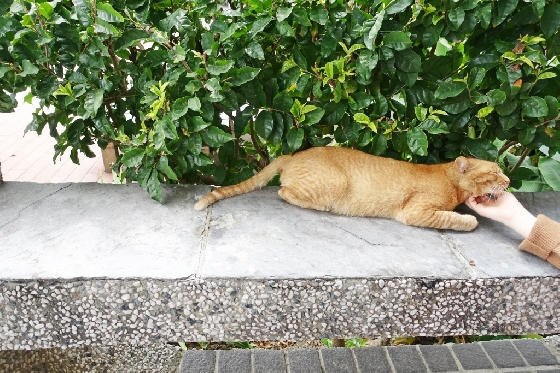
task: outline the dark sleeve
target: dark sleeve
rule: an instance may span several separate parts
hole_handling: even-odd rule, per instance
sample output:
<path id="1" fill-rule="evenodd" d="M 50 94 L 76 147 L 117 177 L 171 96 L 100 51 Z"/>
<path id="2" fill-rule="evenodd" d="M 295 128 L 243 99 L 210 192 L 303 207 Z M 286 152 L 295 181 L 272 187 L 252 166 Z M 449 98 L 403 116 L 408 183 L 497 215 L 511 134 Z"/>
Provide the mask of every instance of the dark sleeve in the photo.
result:
<path id="1" fill-rule="evenodd" d="M 560 267 L 560 223 L 554 221 L 543 215 L 538 215 L 535 223 L 528 237 L 521 243 L 520 248 L 548 261 L 559 269 Z"/>

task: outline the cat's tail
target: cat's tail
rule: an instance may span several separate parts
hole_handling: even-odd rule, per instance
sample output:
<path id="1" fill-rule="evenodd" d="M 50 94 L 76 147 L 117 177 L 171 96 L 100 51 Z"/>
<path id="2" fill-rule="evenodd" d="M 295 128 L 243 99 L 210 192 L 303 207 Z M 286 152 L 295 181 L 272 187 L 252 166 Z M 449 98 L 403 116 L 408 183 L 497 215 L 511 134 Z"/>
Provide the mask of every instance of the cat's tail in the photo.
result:
<path id="1" fill-rule="evenodd" d="M 263 187 L 291 161 L 291 155 L 285 155 L 277 158 L 253 177 L 236 185 L 224 187 L 214 190 L 203 197 L 195 204 L 194 208 L 199 211 L 219 200 L 250 192 Z"/>

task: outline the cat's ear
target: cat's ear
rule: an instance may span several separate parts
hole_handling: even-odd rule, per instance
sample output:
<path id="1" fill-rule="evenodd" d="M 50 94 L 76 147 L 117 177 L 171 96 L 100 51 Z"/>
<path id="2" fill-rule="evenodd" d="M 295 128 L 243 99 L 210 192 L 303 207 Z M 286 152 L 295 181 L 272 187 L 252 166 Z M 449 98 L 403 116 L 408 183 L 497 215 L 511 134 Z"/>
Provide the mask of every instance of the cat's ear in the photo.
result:
<path id="1" fill-rule="evenodd" d="M 471 165 L 468 159 L 462 156 L 460 156 L 455 160 L 455 164 L 457 169 L 460 173 L 464 173 L 470 169 L 471 167 Z"/>

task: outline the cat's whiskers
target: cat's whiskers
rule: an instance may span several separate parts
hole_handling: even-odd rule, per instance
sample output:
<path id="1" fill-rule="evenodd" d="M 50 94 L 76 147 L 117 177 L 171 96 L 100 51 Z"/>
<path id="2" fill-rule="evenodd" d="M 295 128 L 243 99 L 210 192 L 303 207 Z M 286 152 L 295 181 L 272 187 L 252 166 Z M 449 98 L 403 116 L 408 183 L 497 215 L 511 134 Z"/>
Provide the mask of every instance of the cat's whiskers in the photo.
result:
<path id="1" fill-rule="evenodd" d="M 505 191 L 508 186 L 508 184 L 504 182 L 499 182 L 501 183 L 494 184 L 491 188 L 489 193 L 487 193 L 488 197 L 495 203 L 498 198 L 503 195 Z"/>

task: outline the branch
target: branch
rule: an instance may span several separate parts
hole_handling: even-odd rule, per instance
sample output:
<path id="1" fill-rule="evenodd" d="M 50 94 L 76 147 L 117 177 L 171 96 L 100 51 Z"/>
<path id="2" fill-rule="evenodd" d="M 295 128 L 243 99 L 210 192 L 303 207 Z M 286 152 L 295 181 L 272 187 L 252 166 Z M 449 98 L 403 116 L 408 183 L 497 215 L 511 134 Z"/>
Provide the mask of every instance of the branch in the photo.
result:
<path id="1" fill-rule="evenodd" d="M 256 150 L 261 157 L 261 159 L 265 160 L 266 163 L 268 163 L 268 157 L 261 149 L 255 136 L 254 132 L 253 119 L 251 118 L 249 122 L 251 140 Z"/>
<path id="2" fill-rule="evenodd" d="M 129 90 L 128 92 L 116 96 L 108 97 L 103 99 L 103 103 L 108 103 L 113 102 L 119 100 L 123 98 L 129 97 L 140 96 L 137 93 L 131 94 Z"/>
<path id="3" fill-rule="evenodd" d="M 220 110 L 222 112 L 227 115 L 230 120 L 234 120 L 235 118 L 230 112 L 226 112 L 224 108 L 222 106 L 215 102 L 212 102 L 213 106 Z"/>
<path id="4" fill-rule="evenodd" d="M 502 146 L 498 152 L 498 156 L 499 156 L 505 152 L 509 148 L 517 143 L 517 141 L 513 140 L 509 140 L 511 141 L 508 141 Z"/>
<path id="5" fill-rule="evenodd" d="M 105 104 L 105 107 L 109 116 L 109 117 L 113 123 L 113 127 L 116 129 L 118 129 L 118 121 L 114 115 L 114 114 L 110 105 L 107 101 Z"/>
<path id="6" fill-rule="evenodd" d="M 282 37 L 281 36 L 273 46 L 271 52 L 271 57 L 274 56 L 275 53 L 278 46 L 282 39 Z M 270 58 L 266 60 L 265 60 L 259 72 L 259 75 L 263 70 L 266 65 L 267 65 L 270 60 Z"/>
<path id="7" fill-rule="evenodd" d="M 535 126 L 535 127 L 539 127 L 544 125 L 553 121 L 559 120 L 560 119 L 560 115 L 554 118 L 543 122 L 536 125 Z"/>
<path id="8" fill-rule="evenodd" d="M 511 173 L 520 166 L 530 151 L 530 149 L 529 148 L 525 148 L 525 149 L 520 157 L 518 161 L 509 171 Z"/>
<path id="9" fill-rule="evenodd" d="M 124 78 L 122 76 L 118 66 L 119 65 L 119 61 L 115 53 L 113 44 L 109 42 L 108 48 L 108 52 L 111 58 L 115 71 L 115 73 L 121 77 L 120 83 L 123 88 L 126 94 L 127 89 L 126 82 Z"/>
<path id="10" fill-rule="evenodd" d="M 235 158 L 239 158 L 239 139 L 235 132 L 234 121 L 232 118 L 229 118 L 229 125 L 231 134 L 235 137 L 234 142 L 234 156 Z"/>

